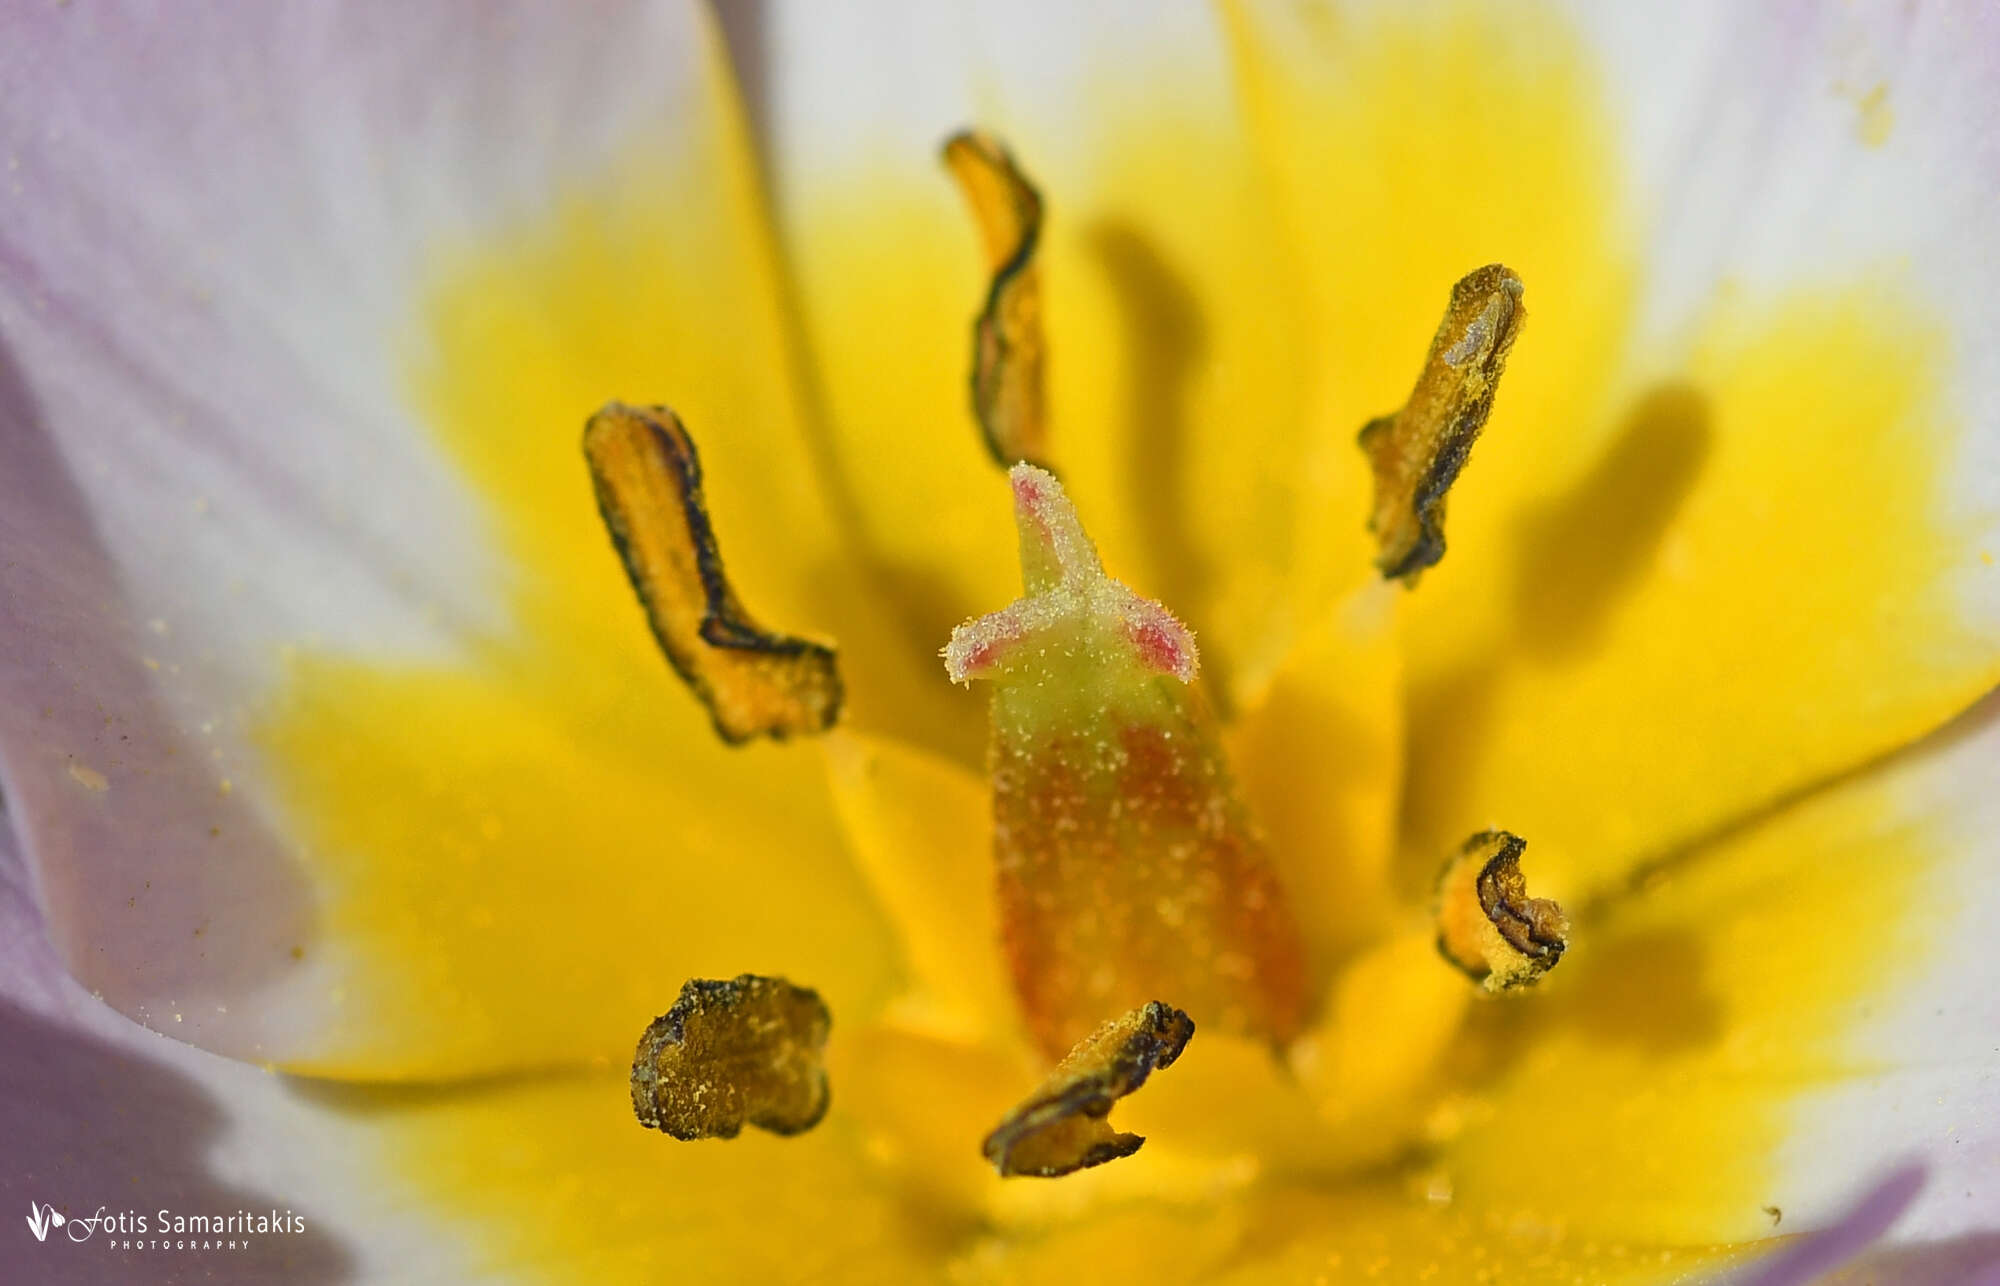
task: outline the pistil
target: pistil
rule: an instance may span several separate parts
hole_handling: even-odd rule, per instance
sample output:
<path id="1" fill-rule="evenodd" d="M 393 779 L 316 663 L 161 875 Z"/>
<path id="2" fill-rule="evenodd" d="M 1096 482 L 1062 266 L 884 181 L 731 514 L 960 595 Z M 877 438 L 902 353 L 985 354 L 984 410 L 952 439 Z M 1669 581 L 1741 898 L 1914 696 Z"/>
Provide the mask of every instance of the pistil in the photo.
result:
<path id="1" fill-rule="evenodd" d="M 990 748 L 998 887 L 1004 949 L 1030 1032 L 1049 1058 L 1060 1058 L 1107 1019 L 1165 996 L 1208 1026 L 1284 1044 L 1300 1029 L 1304 999 L 1302 948 L 1291 910 L 1217 741 L 1213 718 L 1194 683 L 1199 658 L 1192 634 L 1165 609 L 1107 576 L 1061 485 L 1047 472 L 1023 463 L 1011 471 L 1026 595 L 1011 607 L 958 627 L 943 654 L 952 679 L 993 683 Z"/>

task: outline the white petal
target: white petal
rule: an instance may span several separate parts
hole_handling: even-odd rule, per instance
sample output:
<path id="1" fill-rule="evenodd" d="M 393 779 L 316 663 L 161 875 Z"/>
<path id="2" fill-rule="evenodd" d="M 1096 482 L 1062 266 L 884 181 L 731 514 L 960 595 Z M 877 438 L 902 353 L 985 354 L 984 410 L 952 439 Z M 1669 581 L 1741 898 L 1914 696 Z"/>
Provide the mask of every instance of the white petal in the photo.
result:
<path id="1" fill-rule="evenodd" d="M 37 1243 L 10 1221 L 8 1262 L 42 1282 L 141 1282 L 195 1278 L 218 1281 L 466 1280 L 472 1265 L 462 1242 L 439 1236 L 437 1225 L 389 1195 L 363 1168 L 356 1130 L 339 1114 L 310 1104 L 282 1076 L 196 1049 L 118 1016 L 70 978 L 45 935 L 5 815 L 0 815 L 0 1063 L 0 1131 L 8 1141 L 8 1164 L 0 1169 L 0 1202 L 17 1218 L 33 1203 L 55 1208 L 67 1222 Z M 297 1230 L 254 1234 L 239 1248 L 159 1248 L 160 1210 L 186 1215 L 291 1214 L 303 1222 Z M 101 1211 L 122 1220 L 120 1234 L 90 1220 Z"/>
<path id="2" fill-rule="evenodd" d="M 685 5 L 634 5 L 578 23 L 528 4 L 471 20 L 445 10 L 236 11 L 226 6 L 178 8 L 171 23 L 52 6 L 20 17 L 7 43 L 27 63 L 5 80 L 6 292 L 0 299 L 18 389 L 7 409 L 46 428 L 90 508 L 90 519 L 133 585 L 136 616 L 187 634 L 218 616 L 256 619 L 260 637 L 203 636 L 217 656 L 182 660 L 189 680 L 269 669 L 268 640 L 314 635 L 331 644 L 439 650 L 443 623 L 497 626 L 496 608 L 476 578 L 492 571 L 474 510 L 412 418 L 404 371 L 414 290 L 438 241 L 538 210 L 565 178 L 596 170 L 639 128 L 684 107 L 694 88 L 701 33 Z M 24 491 L 43 475 L 10 467 Z"/>
<path id="3" fill-rule="evenodd" d="M 1993 861 L 2000 829 L 2000 796 L 1993 791 L 1994 765 L 2000 762 L 2000 695 L 1996 694 L 1934 742 L 1885 774 L 1884 815 L 1874 836 L 1856 836 L 1856 843 L 1881 842 L 1886 861 L 1902 853 L 1922 860 L 1897 931 L 1901 958 L 1882 963 L 1887 986 L 1857 1009 L 1839 1053 L 1856 1074 L 1805 1090 L 1798 1098 L 1780 1166 L 1802 1201 L 1815 1205 L 1835 1198 L 1852 1166 L 1893 1160 L 1902 1152 L 1920 1148 L 1932 1177 L 1907 1218 L 1897 1225 L 1899 1238 L 1932 1239 L 1993 1230 L 2000 1192 L 2000 950 L 2000 872 Z M 1865 951 L 1865 928 L 1853 947 Z"/>
<path id="4" fill-rule="evenodd" d="M 2000 328 L 2000 256 L 1990 232 L 2000 201 L 2000 100 L 1992 75 L 2000 43 L 2000 15 L 1982 6 L 1745 6 L 1716 4 L 1666 6 L 1575 6 L 1575 13 L 1615 69 L 1623 155 L 1633 159 L 1635 197 L 1648 220 L 1647 281 L 1639 316 L 1639 344 L 1672 347 L 1720 294 L 1765 298 L 1802 285 L 1873 273 L 1910 285 L 1949 333 L 1945 428 L 1966 425 L 1942 507 L 1949 518 L 1969 520 L 1968 543 L 1985 554 L 1951 572 L 1968 616 L 2000 635 L 2000 489 L 2000 352 L 1989 340 Z"/>
<path id="5" fill-rule="evenodd" d="M 1937 504 L 1940 518 L 1963 525 L 1967 558 L 1943 571 L 1967 617 L 1992 641 L 2000 636 L 2000 352 L 1990 340 L 2000 329 L 2000 251 L 1990 233 L 2000 202 L 2000 98 L 1992 75 L 2000 49 L 2000 15 L 1982 6 L 1744 6 L 1723 4 L 1571 7 L 1610 69 L 1619 156 L 1631 167 L 1632 200 L 1646 224 L 1645 281 L 1638 310 L 1634 378 L 1646 377 L 1682 358 L 1691 333 L 1722 300 L 1768 300 L 1791 290 L 1873 276 L 1909 288 L 1945 334 L 1946 386 L 1930 430 L 1956 442 Z"/>
<path id="6" fill-rule="evenodd" d="M 459 258 L 520 233 L 528 260 L 562 236 L 576 203 L 628 175 L 673 179 L 676 221 L 608 199 L 564 245 L 618 263 L 628 244 L 666 243 L 669 265 L 698 260 L 719 282 L 709 296 L 633 300 L 687 316 L 742 300 L 706 347 L 680 343 L 659 388 L 591 363 L 622 334 L 616 298 L 550 325 L 549 362 L 590 401 L 522 409 L 506 354 L 484 356 L 497 438 L 556 442 L 566 463 L 584 416 L 608 396 L 676 400 L 711 447 L 728 432 L 748 448 L 710 463 L 710 492 L 736 572 L 765 572 L 810 533 L 791 501 L 809 493 L 780 366 L 753 194 L 715 155 L 737 143 L 713 33 L 698 9 L 666 2 L 599 9 L 344 7 L 334 10 L 176 6 L 171 14 L 48 5 L 9 16 L 0 81 L 0 530 L 7 556 L 0 568 L 0 777 L 56 940 L 74 972 L 118 1009 L 213 1050 L 395 1073 L 577 1057 L 628 1044 L 654 1000 L 622 998 L 589 1035 L 530 1030 L 576 1008 L 518 1003 L 518 985 L 540 979 L 595 999 L 641 978 L 630 957 L 642 935 L 609 926 L 668 904 L 676 871 L 628 852 L 573 853 L 517 824 L 500 872 L 488 852 L 475 888 L 501 874 L 520 921 L 491 920 L 428 846 L 487 843 L 499 814 L 479 793 L 551 797 L 516 817 L 574 839 L 561 810 L 604 810 L 558 782 L 570 770 L 644 818 L 619 825 L 694 861 L 791 810 L 715 804 L 718 778 L 742 799 L 821 797 L 812 760 L 722 755 L 648 643 L 639 613 L 555 626 L 603 633 L 620 659 L 522 627 L 520 602 L 587 578 L 627 604 L 578 460 L 557 514 L 508 512 L 443 444 L 421 376 L 446 354 L 433 298 Z M 597 686 L 590 704 L 525 694 L 490 672 L 478 697 L 507 718 L 425 760 L 419 734 L 451 729 L 422 699 L 493 657 L 538 646 Z M 297 691 L 298 660 L 416 675 L 402 697 L 365 705 L 322 694 L 336 716 L 284 757 L 267 733 Z M 300 778 L 413 754 L 366 808 L 310 808 Z M 533 265 L 467 307 L 474 329 L 503 313 L 531 331 L 544 314 Z M 825 801 L 788 841 L 748 846 L 843 878 Z M 817 902 L 796 898 L 829 958 L 867 960 Z M 411 815 L 400 836 L 360 840 L 327 829 L 397 806 Z M 382 998 L 420 1008 L 474 1000 L 454 1021 L 423 1017 L 394 1039 Z M 700 918 L 711 936 L 752 949 L 741 904 Z M 557 532 L 557 553 L 534 565 L 517 542 L 524 521 Z M 377 940 L 400 921 L 436 948 L 428 964 Z M 661 751 L 618 756 L 596 743 L 624 723 Z M 729 814 L 680 831 L 677 793 Z M 679 781 L 673 751 L 716 757 L 700 784 Z M 780 530 L 764 558 L 747 530 L 763 515 Z M 464 970 L 487 918 L 484 979 Z M 749 575 L 745 597 L 769 604 L 765 575 Z"/>

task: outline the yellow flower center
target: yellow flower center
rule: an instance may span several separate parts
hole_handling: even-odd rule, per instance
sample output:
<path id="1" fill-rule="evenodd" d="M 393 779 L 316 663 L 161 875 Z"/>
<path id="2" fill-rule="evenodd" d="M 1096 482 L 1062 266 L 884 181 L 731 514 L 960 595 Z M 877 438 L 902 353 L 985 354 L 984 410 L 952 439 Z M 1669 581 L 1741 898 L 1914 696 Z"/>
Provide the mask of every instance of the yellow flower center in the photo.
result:
<path id="1" fill-rule="evenodd" d="M 922 842 L 976 926 L 988 862 L 976 790 L 982 703 L 936 680 L 934 648 L 955 623 L 1013 595 L 1006 508 L 964 425 L 965 313 L 983 284 L 956 198 L 921 156 L 812 182 L 781 273 L 725 85 L 711 86 L 712 124 L 645 141 L 546 211 L 440 253 L 402 356 L 442 457 L 471 483 L 439 512 L 487 527 L 499 556 L 460 600 L 432 605 L 452 642 L 398 657 L 300 645 L 254 719 L 283 806 L 327 901 L 299 967 L 340 979 L 347 1019 L 302 1070 L 393 1080 L 579 1064 L 605 1073 L 461 1101 L 391 1134 L 394 1169 L 472 1218 L 535 1209 L 493 1231 L 503 1245 L 606 1278 L 664 1268 L 605 1229 L 650 1227 L 667 1190 L 688 1218 L 732 1219 L 722 1194 L 760 1186 L 804 1222 L 827 1189 L 861 1194 L 824 1238 L 906 1246 L 918 1265 L 978 1227 L 1040 1227 L 1052 1255 L 1190 1220 L 1219 1245 L 1251 1236 L 1216 1194 L 1263 1186 L 1294 1223 L 1371 1227 L 1381 1256 L 1534 1248 L 1574 1270 L 1595 1230 L 1665 1246 L 1745 1233 L 1782 1120 L 1731 1077 L 1777 1049 L 1822 1050 L 1867 980 L 1811 965 L 1828 923 L 1899 923 L 1915 876 L 1894 854 L 1793 886 L 1759 923 L 1700 940 L 1668 924 L 1670 910 L 1766 896 L 1756 885 L 1677 877 L 1582 941 L 1534 1006 L 1470 1006 L 1466 981 L 1437 960 L 1425 905 L 1439 858 L 1475 829 L 1501 822 L 1530 838 L 1535 888 L 1587 914 L 1729 807 L 1745 764 L 1801 754 L 1785 732 L 1713 721 L 1747 685 L 1804 700 L 1841 682 L 1840 647 L 1800 642 L 1798 671 L 1736 674 L 1711 642 L 1721 621 L 1790 629 L 1773 589 L 1812 603 L 1798 620 L 1868 619 L 1917 568 L 1939 464 L 1903 427 L 1928 408 L 1941 342 L 1885 272 L 1773 299 L 1751 285 L 1721 291 L 1688 344 L 1654 350 L 1640 323 L 1641 263 L 1589 66 L 1554 18 L 1516 13 L 1512 32 L 1458 12 L 1335 22 L 1323 41 L 1367 50 L 1354 75 L 1320 79 L 1242 36 L 1242 111 L 1268 152 L 1246 157 L 1232 124 L 1111 82 L 1090 131 L 1090 189 L 1061 185 L 1044 252 L 1053 450 L 1110 566 L 1185 614 L 1202 638 L 1232 759 L 1301 924 L 1318 1021 L 1283 1069 L 1257 1043 L 1206 1032 L 1126 1107 L 1120 1125 L 1151 1138 L 1144 1156 L 1033 1190 L 982 1174 L 976 1143 L 1036 1075 L 1012 1037 L 969 1020 L 993 994 L 986 928 L 926 938 L 898 908 L 938 893 L 913 878 L 884 892 L 880 853 Z M 672 402 L 698 434 L 734 577 L 770 621 L 838 638 L 851 705 L 837 745 L 721 751 L 704 712 L 664 671 L 605 543 L 575 446 L 583 415 L 611 397 Z M 1534 289 L 1534 324 L 1452 516 L 1452 551 L 1405 606 L 1372 590 L 1359 426 L 1402 402 L 1448 281 L 1503 258 Z M 833 1113 L 811 1134 L 678 1150 L 633 1125 L 621 1085 L 634 1036 L 686 980 L 749 970 L 810 983 L 832 1010 Z M 1537 745 L 1589 750 L 1634 736 L 1658 741 L 1658 779 L 1544 780 Z M 1863 482 L 1919 535 L 1871 547 L 1813 499 Z M 1657 1143 L 1642 1174 L 1592 1164 L 1592 1135 L 1638 1120 Z M 1864 729 L 1835 726 L 1810 754 L 1837 757 L 1947 699 L 1927 690 Z M 1327 1185 L 1361 1165 L 1414 1155 L 1420 1195 Z M 1690 686 L 1684 725 L 1638 719 L 1642 692 L 1677 676 Z M 963 970 L 927 1011 L 901 1005 L 912 972 Z M 1520 1157 L 1560 1158 L 1524 1179 Z"/>

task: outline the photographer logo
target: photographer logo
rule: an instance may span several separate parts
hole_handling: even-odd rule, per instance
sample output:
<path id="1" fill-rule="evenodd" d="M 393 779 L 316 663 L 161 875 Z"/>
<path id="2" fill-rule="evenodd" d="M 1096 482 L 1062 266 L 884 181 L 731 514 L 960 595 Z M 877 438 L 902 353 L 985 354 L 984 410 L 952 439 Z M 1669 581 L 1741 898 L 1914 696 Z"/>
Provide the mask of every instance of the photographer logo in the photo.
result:
<path id="1" fill-rule="evenodd" d="M 297 1235 L 305 1233 L 305 1219 L 291 1210 L 248 1211 L 184 1214 L 164 1207 L 155 1211 L 113 1210 L 101 1205 L 89 1216 L 66 1216 L 49 1203 L 32 1201 L 25 1221 L 37 1242 L 47 1243 L 54 1232 L 62 1232 L 55 1240 L 82 1244 L 96 1239 L 98 1248 L 119 1251 L 229 1252 L 247 1250 L 255 1238 L 276 1235 Z"/>
<path id="2" fill-rule="evenodd" d="M 65 1217 L 51 1206 L 39 1205 L 31 1200 L 27 1223 L 38 1241 L 43 1241 L 51 1227 L 60 1228 L 66 1223 Z"/>

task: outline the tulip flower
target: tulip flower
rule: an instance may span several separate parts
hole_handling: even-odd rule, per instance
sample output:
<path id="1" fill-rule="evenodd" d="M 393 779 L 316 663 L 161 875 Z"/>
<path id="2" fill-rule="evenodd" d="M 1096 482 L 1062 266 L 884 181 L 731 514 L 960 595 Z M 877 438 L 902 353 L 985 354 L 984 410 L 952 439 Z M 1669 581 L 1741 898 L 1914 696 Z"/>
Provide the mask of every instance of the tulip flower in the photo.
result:
<path id="1" fill-rule="evenodd" d="M 34 1280 L 1673 1281 L 1962 1280 L 2000 1260 L 2000 795 L 2000 258 L 2000 21 L 1975 7 L 1484 4 L 695 6 L 34 4 L 0 23 L 0 1195 L 19 1219 L 4 1257 Z"/>

